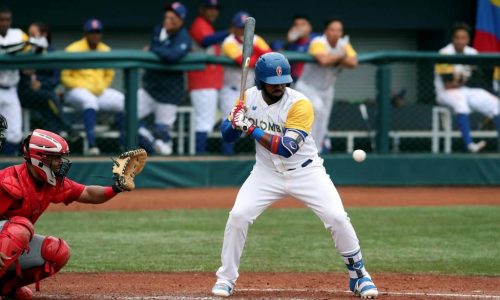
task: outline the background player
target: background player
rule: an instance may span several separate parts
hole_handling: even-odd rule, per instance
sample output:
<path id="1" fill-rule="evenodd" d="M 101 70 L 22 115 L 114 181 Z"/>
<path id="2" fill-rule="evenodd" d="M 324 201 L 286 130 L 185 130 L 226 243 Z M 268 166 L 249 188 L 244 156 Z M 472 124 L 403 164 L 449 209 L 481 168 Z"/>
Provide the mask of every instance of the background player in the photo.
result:
<path id="1" fill-rule="evenodd" d="M 287 34 L 287 42 L 284 47 L 285 50 L 291 51 L 295 51 L 307 53 L 312 39 L 320 35 L 317 33 L 312 33 L 312 26 L 310 20 L 307 16 L 303 15 L 295 15 L 293 18 L 292 25 Z M 295 83 L 303 72 L 304 64 L 303 62 L 298 62 L 291 64 L 292 70 L 292 77 Z"/>
<path id="2" fill-rule="evenodd" d="M 462 134 L 465 150 L 474 153 L 478 152 L 486 146 L 486 142 L 482 141 L 474 143 L 470 134 L 470 126 L 469 115 L 472 111 L 476 111 L 492 119 L 498 132 L 500 139 L 500 103 L 497 97 L 485 90 L 480 88 L 472 88 L 465 86 L 472 73 L 472 66 L 464 65 L 438 64 L 435 68 L 435 78 L 434 82 L 438 104 L 450 107 L 456 115 L 457 124 Z M 438 52 L 447 55 L 454 54 L 477 55 L 477 50 L 469 46 L 470 38 L 470 27 L 462 22 L 454 26 L 452 32 L 452 42 Z"/>
<path id="3" fill-rule="evenodd" d="M 235 100 L 239 97 L 239 93 L 241 81 L 241 69 L 243 52 L 243 38 L 245 21 L 250 15 L 244 11 L 240 11 L 233 16 L 231 30 L 231 34 L 223 41 L 222 46 L 223 54 L 236 62 L 240 66 L 226 66 L 224 69 L 224 86 L 221 92 L 221 110 L 224 116 L 228 115 L 232 108 Z M 253 50 L 250 60 L 250 68 L 248 72 L 246 87 L 248 88 L 253 85 L 254 74 L 253 69 L 259 56 L 263 54 L 271 51 L 269 45 L 259 35 L 254 35 Z M 227 155 L 232 155 L 234 152 L 233 144 L 224 143 L 223 146 L 223 152 Z"/>
<path id="4" fill-rule="evenodd" d="M 138 90 L 138 116 L 141 121 L 139 131 L 140 145 L 145 148 L 148 152 L 155 152 L 160 155 L 171 155 L 173 151 L 173 142 L 170 135 L 170 131 L 177 117 L 177 106 L 184 97 L 184 71 L 170 71 L 147 69 L 143 77 L 143 88 Z M 166 63 L 173 63 L 178 61 L 187 55 L 191 48 L 191 39 L 188 32 L 184 26 L 184 21 L 187 16 L 187 9 L 181 2 L 173 2 L 165 7 L 163 18 L 163 23 L 154 27 L 149 50 L 158 56 Z M 144 119 L 150 114 L 154 114 L 154 128 L 150 131 Z"/>
<path id="5" fill-rule="evenodd" d="M 310 132 L 314 120 L 313 105 L 304 95 L 286 86 L 292 82 L 290 66 L 286 58 L 281 54 L 274 52 L 260 56 L 255 68 L 255 86 L 245 91 L 246 109 L 234 108 L 222 125 L 222 134 L 225 142 L 233 142 L 239 138 L 244 127 L 248 130 L 244 133 L 256 139 L 256 163 L 251 173 L 239 191 L 234 205 L 229 215 L 225 230 L 221 257 L 222 265 L 217 272 L 217 281 L 212 290 L 213 295 L 228 297 L 233 293 L 237 278 L 239 265 L 249 226 L 270 205 L 287 195 L 291 196 L 303 202 L 321 219 L 325 226 L 331 233 L 337 250 L 343 257 L 350 274 L 350 288 L 355 294 L 365 298 L 375 298 L 379 293 L 364 266 L 357 236 L 344 209 L 341 199 L 334 185 L 326 172 Z"/>
<path id="6" fill-rule="evenodd" d="M 349 41 L 348 37 L 344 35 L 343 26 L 343 22 L 338 19 L 334 18 L 326 21 L 323 35 L 312 40 L 309 49 L 309 53 L 316 59 L 317 63 L 311 63 L 305 64 L 302 75 L 296 85 L 296 89 L 309 96 L 314 108 L 315 116 L 315 122 L 311 133 L 315 140 L 318 148 L 321 152 L 327 131 L 334 99 L 334 86 L 337 78 L 342 68 L 356 68 L 358 63 L 357 55 Z"/>
<path id="7" fill-rule="evenodd" d="M 8 128 L 8 124 L 6 119 L 1 113 L 0 116 L 0 152 L 1 152 L 6 139 L 6 132 Z"/>
<path id="8" fill-rule="evenodd" d="M 224 70 L 222 65 L 212 64 L 207 64 L 204 70 L 197 70 L 188 72 L 188 88 L 190 92 L 190 98 L 194 109 L 196 122 L 196 154 L 200 155 L 205 153 L 208 134 L 213 130 L 218 103 L 219 93 L 223 84 L 223 74 Z M 221 49 L 220 45 L 225 38 L 229 35 L 229 30 L 224 30 L 215 32 L 213 24 L 218 17 L 220 6 L 217 0 L 203 0 L 198 15 L 193 22 L 189 30 L 190 35 L 193 39 L 193 50 L 198 51 L 202 50 L 209 55 L 221 55 Z"/>
<path id="9" fill-rule="evenodd" d="M 86 186 L 68 179 L 66 175 L 71 165 L 71 161 L 67 157 L 69 150 L 68 144 L 61 136 L 48 131 L 37 129 L 23 141 L 23 155 L 26 162 L 0 170 L 0 214 L 4 220 L 0 222 L 0 296 L 6 296 L 17 299 L 32 299 L 32 292 L 26 285 L 37 282 L 37 290 L 39 280 L 52 276 L 66 264 L 70 256 L 70 249 L 66 242 L 59 238 L 34 234 L 34 229 L 33 225 L 47 208 L 50 203 L 63 203 L 67 205 L 74 201 L 83 203 L 98 204 L 106 202 L 122 190 L 116 182 L 113 186 Z M 0 121 L 0 127 L 5 127 Z"/>
<path id="10" fill-rule="evenodd" d="M 80 69 L 78 70 L 63 70 L 61 73 L 61 81 L 67 90 L 65 97 L 65 102 L 79 110 L 83 110 L 83 118 L 87 140 L 89 145 L 89 155 L 100 155 L 101 150 L 97 147 L 95 135 L 95 130 L 97 119 L 97 111 L 105 111 L 114 112 L 118 126 L 122 132 L 122 144 L 124 144 L 123 134 L 124 126 L 123 122 L 124 118 L 123 114 L 125 102 L 124 94 L 117 90 L 110 87 L 116 72 L 112 69 Z M 86 52 L 90 51 L 107 52 L 111 51 L 110 47 L 102 42 L 103 32 L 103 25 L 101 21 L 96 19 L 88 19 L 83 26 L 84 37 L 66 47 L 64 51 L 71 52 Z"/>
<path id="11" fill-rule="evenodd" d="M 8 121 L 10 125 L 7 131 L 6 142 L 4 146 L 4 153 L 10 155 L 16 154 L 23 136 L 22 129 L 22 113 L 21 106 L 17 91 L 17 87 L 20 77 L 19 70 L 2 70 L 0 73 L 0 110 Z M 11 28 L 12 22 L 12 13 L 10 9 L 6 7 L 0 7 L 0 45 L 3 53 L 15 53 L 24 50 L 29 37 L 21 29 L 15 28 Z"/>

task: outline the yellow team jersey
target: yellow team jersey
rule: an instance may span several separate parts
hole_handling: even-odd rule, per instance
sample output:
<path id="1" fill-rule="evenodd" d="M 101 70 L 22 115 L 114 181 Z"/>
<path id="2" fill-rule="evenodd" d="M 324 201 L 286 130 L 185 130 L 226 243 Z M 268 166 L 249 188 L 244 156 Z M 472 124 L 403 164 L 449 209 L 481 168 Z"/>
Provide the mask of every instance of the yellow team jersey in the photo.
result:
<path id="1" fill-rule="evenodd" d="M 242 55 L 243 48 L 243 44 L 237 40 L 233 33 L 225 38 L 222 44 L 222 54 L 228 57 L 233 60 Z M 241 67 L 237 66 L 224 66 L 224 86 L 231 87 L 239 89 L 241 78 Z M 268 45 L 264 40 L 264 39 L 257 35 L 254 35 L 254 45 L 262 49 L 271 49 Z M 248 73 L 246 87 L 248 88 L 254 85 L 254 72 L 253 68 L 250 68 Z"/>
<path id="2" fill-rule="evenodd" d="M 107 89 L 112 83 L 115 73 L 113 69 L 79 69 L 77 70 L 63 70 L 61 74 L 61 81 L 65 87 L 70 89 L 77 88 L 85 88 L 97 96 L 101 95 L 105 89 Z M 71 44 L 65 48 L 65 51 L 70 52 L 86 52 L 91 51 L 85 38 L 82 39 Z M 111 50 L 111 48 L 102 42 L 98 44 L 96 51 L 103 52 L 107 52 Z"/>
<path id="3" fill-rule="evenodd" d="M 443 79 L 443 75 L 449 75 L 451 79 L 453 77 L 457 77 L 461 78 L 463 84 L 468 80 L 472 73 L 472 69 L 470 65 L 454 64 L 445 63 L 443 64 L 436 64 L 434 69 L 435 73 L 435 77 L 434 82 L 437 94 L 445 90 Z M 438 52 L 443 55 L 451 55 L 456 54 L 456 51 L 452 43 L 443 48 Z M 468 55 L 475 55 L 478 53 L 477 50 L 469 46 L 465 46 L 463 54 Z"/>
<path id="4" fill-rule="evenodd" d="M 493 80 L 500 80 L 500 68 L 499 66 L 495 66 L 494 69 L 493 76 Z"/>
<path id="5" fill-rule="evenodd" d="M 20 44 L 24 42 L 28 41 L 28 37 L 21 29 L 13 28 L 9 28 L 5 36 L 0 36 L 0 46 L 8 46 Z M 0 86 L 5 87 L 15 87 L 18 83 L 20 78 L 19 74 L 19 70 L 2 70 L 0 73 Z"/>
<path id="6" fill-rule="evenodd" d="M 262 91 L 258 90 L 256 86 L 246 90 L 246 103 L 247 111 L 246 115 L 253 124 L 270 134 L 283 136 L 285 129 L 297 129 L 305 132 L 308 134 L 303 144 L 295 154 L 288 158 L 272 153 L 256 141 L 256 165 L 262 166 L 273 169 L 280 172 L 298 168 L 309 159 L 317 162 L 318 152 L 314 140 L 310 134 L 314 119 L 314 113 L 312 103 L 301 93 L 290 88 L 287 88 L 281 100 L 269 106 L 262 97 Z"/>
<path id="7" fill-rule="evenodd" d="M 310 86 L 320 89 L 324 89 L 333 87 L 335 83 L 341 68 L 330 66 L 321 66 L 316 63 L 308 63 L 304 65 L 304 70 L 299 80 Z M 356 52 L 350 43 L 348 37 L 346 37 L 339 39 L 334 47 L 331 46 L 325 35 L 322 35 L 314 38 L 311 42 L 309 49 L 309 54 L 314 55 L 324 53 L 338 54 L 344 52 L 347 57 L 356 57 L 357 53 Z"/>

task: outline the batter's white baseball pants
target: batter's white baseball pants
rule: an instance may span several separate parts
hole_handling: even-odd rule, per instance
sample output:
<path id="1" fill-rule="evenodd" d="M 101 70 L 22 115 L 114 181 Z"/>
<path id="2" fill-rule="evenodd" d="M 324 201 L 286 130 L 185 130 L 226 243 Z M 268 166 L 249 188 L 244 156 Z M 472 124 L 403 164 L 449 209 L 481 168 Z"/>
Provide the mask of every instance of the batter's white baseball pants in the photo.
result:
<path id="1" fill-rule="evenodd" d="M 341 255 L 350 255 L 357 252 L 360 248 L 357 236 L 344 208 L 340 197 L 324 167 L 312 164 L 306 167 L 282 173 L 263 167 L 255 166 L 239 191 L 225 228 L 221 259 L 222 265 L 218 270 L 216 274 L 219 281 L 224 281 L 234 285 L 239 275 L 238 271 L 249 225 L 270 205 L 286 196 L 291 196 L 302 202 L 318 216 L 324 224 L 325 228 L 330 231 L 337 250 Z"/>

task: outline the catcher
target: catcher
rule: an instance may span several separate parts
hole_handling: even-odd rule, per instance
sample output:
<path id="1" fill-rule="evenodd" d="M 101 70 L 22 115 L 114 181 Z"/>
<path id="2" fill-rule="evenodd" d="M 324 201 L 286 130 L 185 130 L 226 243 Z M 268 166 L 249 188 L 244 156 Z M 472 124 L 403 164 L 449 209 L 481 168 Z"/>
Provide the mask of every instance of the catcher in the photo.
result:
<path id="1" fill-rule="evenodd" d="M 70 249 L 67 243 L 60 238 L 35 234 L 33 225 L 46 209 L 50 203 L 63 203 L 67 205 L 74 201 L 84 203 L 97 204 L 104 203 L 123 191 L 130 191 L 134 189 L 134 176 L 141 172 L 145 164 L 147 156 L 146 152 L 142 149 L 125 152 L 118 158 L 114 160 L 113 171 L 114 184 L 110 186 L 86 186 L 69 179 L 66 175 L 71 165 L 71 161 L 67 157 L 69 153 L 68 143 L 60 136 L 47 130 L 36 129 L 23 141 L 23 155 L 26 162 L 0 170 L 0 215 L 3 219 L 0 223 L 0 295 L 17 299 L 32 299 L 33 293 L 27 286 L 32 283 L 36 283 L 36 289 L 39 290 L 39 281 L 55 274 L 66 264 L 70 257 Z"/>

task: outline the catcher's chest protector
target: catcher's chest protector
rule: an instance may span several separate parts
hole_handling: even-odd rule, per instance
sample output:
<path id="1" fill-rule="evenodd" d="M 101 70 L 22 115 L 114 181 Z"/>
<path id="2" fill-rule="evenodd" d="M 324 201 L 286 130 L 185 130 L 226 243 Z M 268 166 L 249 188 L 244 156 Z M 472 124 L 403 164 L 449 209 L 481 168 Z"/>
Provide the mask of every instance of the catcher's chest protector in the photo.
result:
<path id="1" fill-rule="evenodd" d="M 16 166 L 10 174 L 5 174 L 5 177 L 1 181 L 2 188 L 11 196 L 13 204 L 5 214 L 6 217 L 18 216 L 22 216 L 29 219 L 34 224 L 40 216 L 47 208 L 51 202 L 62 202 L 64 198 L 64 191 L 69 192 L 58 183 L 56 187 L 47 184 L 37 187 L 29 176 L 26 166 L 24 164 Z"/>

